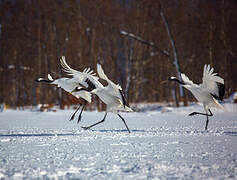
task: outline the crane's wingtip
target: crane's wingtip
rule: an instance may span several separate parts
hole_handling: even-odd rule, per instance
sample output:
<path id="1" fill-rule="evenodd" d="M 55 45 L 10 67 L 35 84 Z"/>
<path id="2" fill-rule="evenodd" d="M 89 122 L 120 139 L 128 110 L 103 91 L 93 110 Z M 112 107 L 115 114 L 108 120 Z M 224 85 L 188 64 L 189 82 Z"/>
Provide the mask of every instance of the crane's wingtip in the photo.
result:
<path id="1" fill-rule="evenodd" d="M 101 68 L 101 64 L 97 63 L 97 68 Z"/>

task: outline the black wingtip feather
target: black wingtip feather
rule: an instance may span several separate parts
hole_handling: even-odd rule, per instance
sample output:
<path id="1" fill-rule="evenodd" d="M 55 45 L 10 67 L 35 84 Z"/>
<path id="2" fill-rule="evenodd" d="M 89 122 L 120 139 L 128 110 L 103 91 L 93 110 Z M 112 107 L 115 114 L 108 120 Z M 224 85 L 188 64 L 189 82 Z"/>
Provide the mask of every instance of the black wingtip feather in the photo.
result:
<path id="1" fill-rule="evenodd" d="M 222 102 L 225 92 L 225 85 L 220 83 L 216 84 L 218 85 L 219 97 L 219 98 Z"/>
<path id="2" fill-rule="evenodd" d="M 93 83 L 92 81 L 91 81 L 87 78 L 85 82 L 88 84 L 88 91 L 92 91 L 92 90 L 96 89 L 96 87 Z"/>
<path id="3" fill-rule="evenodd" d="M 225 85 L 220 83 L 217 83 L 218 89 L 218 97 L 216 94 L 212 94 L 211 92 L 211 94 L 215 99 L 223 101 L 223 99 L 225 92 Z"/>
<path id="4" fill-rule="evenodd" d="M 126 105 L 127 106 L 129 107 L 129 105 L 125 98 L 124 94 L 122 90 L 119 90 L 120 93 L 122 98 L 124 109 Z"/>

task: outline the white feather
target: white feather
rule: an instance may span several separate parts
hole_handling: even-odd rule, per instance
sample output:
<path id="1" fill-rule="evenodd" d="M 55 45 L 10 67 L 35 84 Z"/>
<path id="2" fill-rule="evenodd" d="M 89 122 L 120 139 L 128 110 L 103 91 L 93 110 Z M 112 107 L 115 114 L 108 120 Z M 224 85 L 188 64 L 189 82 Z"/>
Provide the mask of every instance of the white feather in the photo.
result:
<path id="1" fill-rule="evenodd" d="M 92 100 L 91 93 L 90 92 L 84 91 L 80 91 L 76 92 L 72 92 L 72 95 L 78 98 L 82 98 L 88 102 L 91 103 L 91 98 Z"/>
<path id="2" fill-rule="evenodd" d="M 123 99 L 120 92 L 122 89 L 119 85 L 114 84 L 105 74 L 100 64 L 97 64 L 97 72 L 100 78 L 107 81 L 108 85 L 106 86 L 99 86 L 91 92 L 92 93 L 96 94 L 107 106 L 106 107 L 107 111 L 113 111 L 111 112 L 122 111 L 132 111 L 132 109 L 127 106 L 124 107 L 123 100 Z"/>
<path id="3" fill-rule="evenodd" d="M 85 82 L 87 78 L 88 79 L 96 86 L 96 87 L 101 86 L 103 85 L 97 80 L 99 79 L 95 74 L 90 68 L 86 68 L 81 72 L 76 70 L 72 68 L 68 65 L 64 56 L 59 60 L 61 61 L 61 65 L 63 69 L 67 74 L 68 72 L 68 75 L 72 76 L 76 79 L 78 80 L 76 81 L 87 88 L 89 83 Z"/>
<path id="4" fill-rule="evenodd" d="M 204 90 L 210 93 L 215 94 L 218 96 L 219 96 L 218 88 L 217 83 L 218 83 L 224 84 L 224 79 L 218 76 L 217 77 L 217 73 L 213 73 L 214 69 L 215 68 L 211 68 L 210 65 L 205 65 L 204 68 L 203 72 L 203 76 L 202 81 L 203 81 L 201 85 L 203 89 Z"/>
<path id="5" fill-rule="evenodd" d="M 53 81 L 53 79 L 51 75 L 49 73 L 48 75 L 48 79 L 51 81 Z"/>
<path id="6" fill-rule="evenodd" d="M 109 80 L 107 76 L 105 74 L 103 70 L 101 65 L 99 64 L 97 64 L 97 72 L 100 78 L 107 81 Z"/>
<path id="7" fill-rule="evenodd" d="M 181 77 L 184 83 L 189 85 L 193 85 L 194 83 L 183 73 L 181 73 Z"/>
<path id="8" fill-rule="evenodd" d="M 216 100 L 216 96 L 222 99 L 224 94 L 223 95 L 224 86 L 218 86 L 217 82 L 218 83 L 224 84 L 224 79 L 220 78 L 222 77 L 217 76 L 217 73 L 212 73 L 214 72 L 214 68 L 213 67 L 212 69 L 210 65 L 206 65 L 204 66 L 203 75 L 203 83 L 198 85 L 193 83 L 185 74 L 181 74 L 181 79 L 182 77 L 183 83 L 177 80 L 177 78 L 173 77 L 168 78 L 172 80 L 179 82 L 182 86 L 191 91 L 191 92 L 198 101 L 203 104 L 204 109 L 206 113 L 207 114 L 196 112 L 194 112 L 189 115 L 193 115 L 197 114 L 202 115 L 206 115 L 207 119 L 205 129 L 206 131 L 208 124 L 208 116 L 212 116 L 212 114 L 209 108 L 212 107 L 218 108 L 224 110 L 225 110 L 223 106 Z M 221 95 L 219 95 L 219 94 L 219 89 L 221 93 Z"/>

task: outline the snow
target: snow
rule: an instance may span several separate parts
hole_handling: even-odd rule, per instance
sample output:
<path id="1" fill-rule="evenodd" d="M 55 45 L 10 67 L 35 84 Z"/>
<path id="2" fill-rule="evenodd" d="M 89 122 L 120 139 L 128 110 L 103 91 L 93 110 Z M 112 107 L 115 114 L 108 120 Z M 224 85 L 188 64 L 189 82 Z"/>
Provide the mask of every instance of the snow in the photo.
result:
<path id="1" fill-rule="evenodd" d="M 40 112 L 32 110 L 6 110 L 0 113 L 0 179 L 112 179 L 237 179 L 237 104 L 223 104 L 228 111 L 224 112 L 214 109 L 212 109 L 214 116 L 210 118 L 208 131 L 204 131 L 205 121 L 205 117 L 201 116 L 195 116 L 191 117 L 187 115 L 194 111 L 203 111 L 202 105 L 192 105 L 188 107 L 175 108 L 171 107 L 145 108 L 141 112 L 125 113 L 120 113 L 125 119 L 131 131 L 130 135 L 127 131 L 122 121 L 115 114 L 109 113 L 105 122 L 95 127 L 91 130 L 84 131 L 81 126 L 90 125 L 98 121 L 104 116 L 104 112 L 83 112 L 81 124 L 69 120 L 73 110 L 57 110 L 57 112 Z"/>
<path id="2" fill-rule="evenodd" d="M 234 92 L 227 100 L 228 102 L 235 103 L 233 102 L 237 101 L 237 92 Z"/>

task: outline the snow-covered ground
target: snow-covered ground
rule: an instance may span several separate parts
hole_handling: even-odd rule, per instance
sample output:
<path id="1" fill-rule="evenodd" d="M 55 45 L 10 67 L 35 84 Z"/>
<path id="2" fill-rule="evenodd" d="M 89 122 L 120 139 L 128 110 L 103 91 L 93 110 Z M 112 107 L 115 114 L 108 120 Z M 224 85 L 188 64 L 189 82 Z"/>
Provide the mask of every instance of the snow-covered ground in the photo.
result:
<path id="1" fill-rule="evenodd" d="M 213 109 L 214 116 L 210 118 L 209 127 L 209 131 L 204 131 L 206 117 L 202 116 L 197 116 L 189 117 L 188 114 L 194 111 L 203 111 L 202 106 L 196 105 L 181 108 L 161 107 L 156 110 L 148 110 L 140 112 L 128 113 L 120 113 L 124 117 L 131 131 L 130 135 L 127 131 L 122 121 L 114 114 L 109 113 L 105 122 L 95 127 L 91 130 L 84 131 L 81 127 L 92 124 L 100 120 L 104 116 L 104 112 L 84 112 L 80 124 L 75 121 L 68 121 L 73 111 L 74 110 L 57 110 L 57 112 L 40 112 L 28 110 L 23 111 L 9 110 L 0 113 L 0 179 L 112 179 L 237 179 L 237 106 L 234 104 L 225 104 L 226 109 L 230 112 L 223 112 Z"/>

